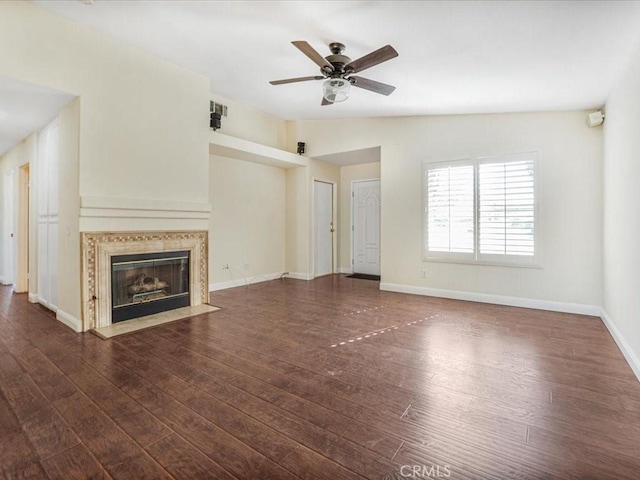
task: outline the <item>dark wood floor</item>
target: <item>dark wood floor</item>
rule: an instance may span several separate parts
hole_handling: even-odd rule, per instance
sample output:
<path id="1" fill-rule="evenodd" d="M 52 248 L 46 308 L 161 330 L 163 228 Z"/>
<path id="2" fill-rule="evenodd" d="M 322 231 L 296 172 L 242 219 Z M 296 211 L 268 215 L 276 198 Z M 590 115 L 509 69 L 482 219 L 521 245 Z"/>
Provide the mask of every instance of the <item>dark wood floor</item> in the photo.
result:
<path id="1" fill-rule="evenodd" d="M 0 474 L 3 478 L 224 479 L 357 479 L 447 478 L 458 479 L 640 479 L 640 386 L 599 318 L 380 292 L 377 282 L 332 276 L 308 282 L 285 279 L 214 293 L 211 302 L 223 310 L 105 341 L 91 334 L 76 334 L 56 321 L 49 312 L 4 287 L 0 288 Z"/>

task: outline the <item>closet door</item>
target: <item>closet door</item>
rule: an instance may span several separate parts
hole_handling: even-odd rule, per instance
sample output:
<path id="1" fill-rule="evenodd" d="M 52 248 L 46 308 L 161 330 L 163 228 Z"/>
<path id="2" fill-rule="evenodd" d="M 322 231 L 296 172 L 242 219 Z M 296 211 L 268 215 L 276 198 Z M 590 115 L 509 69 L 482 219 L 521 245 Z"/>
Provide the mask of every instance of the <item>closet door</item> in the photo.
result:
<path id="1" fill-rule="evenodd" d="M 37 265 L 37 287 L 38 301 L 49 308 L 55 311 L 57 307 L 58 280 L 57 276 L 58 244 L 58 188 L 59 128 L 56 120 L 40 132 L 38 147 L 37 176 L 37 209 L 38 213 L 37 224 L 37 250 L 38 254 Z"/>
<path id="2" fill-rule="evenodd" d="M 50 152 L 48 174 L 48 233 L 47 258 L 49 298 L 48 302 L 51 309 L 57 310 L 58 298 L 58 208 L 59 203 L 58 197 L 59 144 L 59 129 L 57 121 L 51 125 L 50 140 Z"/>

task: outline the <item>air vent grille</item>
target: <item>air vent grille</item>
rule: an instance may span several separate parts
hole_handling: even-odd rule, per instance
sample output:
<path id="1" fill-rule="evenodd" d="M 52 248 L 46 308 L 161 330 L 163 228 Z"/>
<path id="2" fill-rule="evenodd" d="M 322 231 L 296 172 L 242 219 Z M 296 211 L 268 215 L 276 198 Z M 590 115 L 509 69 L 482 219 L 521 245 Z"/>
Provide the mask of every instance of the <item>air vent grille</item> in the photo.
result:
<path id="1" fill-rule="evenodd" d="M 227 106 L 221 104 L 213 101 L 210 101 L 210 113 L 216 113 L 224 117 L 227 117 Z"/>

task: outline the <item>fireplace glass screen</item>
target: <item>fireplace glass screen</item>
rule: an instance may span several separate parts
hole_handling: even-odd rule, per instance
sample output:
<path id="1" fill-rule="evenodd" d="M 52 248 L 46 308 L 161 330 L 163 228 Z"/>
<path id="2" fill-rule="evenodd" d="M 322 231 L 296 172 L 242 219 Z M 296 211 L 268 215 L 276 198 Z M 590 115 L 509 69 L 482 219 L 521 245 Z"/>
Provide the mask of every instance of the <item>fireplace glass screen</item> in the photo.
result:
<path id="1" fill-rule="evenodd" d="M 170 310 L 190 305 L 189 278 L 189 251 L 180 251 L 133 255 L 113 256 L 111 261 L 112 281 L 112 323 Z"/>

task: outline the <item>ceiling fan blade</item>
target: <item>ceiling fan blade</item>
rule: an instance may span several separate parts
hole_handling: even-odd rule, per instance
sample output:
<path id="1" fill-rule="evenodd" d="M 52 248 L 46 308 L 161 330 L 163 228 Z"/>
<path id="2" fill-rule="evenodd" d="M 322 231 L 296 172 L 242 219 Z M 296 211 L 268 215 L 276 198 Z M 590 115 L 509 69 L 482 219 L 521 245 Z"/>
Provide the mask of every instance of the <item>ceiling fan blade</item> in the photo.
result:
<path id="1" fill-rule="evenodd" d="M 335 70 L 334 66 L 318 53 L 308 42 L 304 41 L 294 41 L 291 43 L 301 51 L 315 63 L 324 70 L 332 72 Z"/>
<path id="2" fill-rule="evenodd" d="M 270 81 L 269 83 L 273 85 L 278 85 L 299 82 L 313 80 L 321 80 L 325 78 L 326 77 L 320 76 L 309 76 L 307 77 L 301 77 L 278 80 Z"/>
<path id="3" fill-rule="evenodd" d="M 390 45 L 387 45 L 362 57 L 351 62 L 344 67 L 347 73 L 356 73 L 396 57 L 398 56 L 398 52 Z"/>
<path id="4" fill-rule="evenodd" d="M 329 105 L 333 105 L 331 104 L 335 103 L 328 100 L 324 97 L 322 99 L 321 106 Z"/>
<path id="5" fill-rule="evenodd" d="M 361 88 L 377 93 L 384 95 L 390 95 L 397 87 L 358 76 L 352 76 L 348 79 L 352 81 L 352 85 Z"/>

